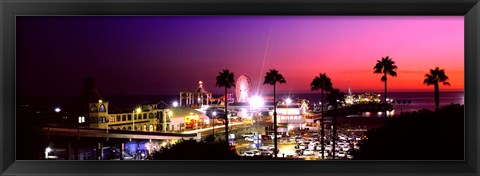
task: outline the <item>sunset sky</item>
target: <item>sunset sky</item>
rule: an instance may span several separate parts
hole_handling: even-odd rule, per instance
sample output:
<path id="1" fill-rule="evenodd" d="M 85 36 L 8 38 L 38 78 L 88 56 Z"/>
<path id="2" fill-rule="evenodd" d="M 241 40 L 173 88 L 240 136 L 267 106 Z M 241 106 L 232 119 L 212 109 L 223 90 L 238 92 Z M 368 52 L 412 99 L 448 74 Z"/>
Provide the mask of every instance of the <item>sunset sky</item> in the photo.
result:
<path id="1" fill-rule="evenodd" d="M 384 86 L 380 79 L 381 75 L 373 74 L 373 68 L 377 60 L 389 55 L 396 62 L 398 77 L 388 77 L 388 90 L 393 91 L 433 91 L 433 87 L 423 84 L 424 75 L 437 66 L 444 70 L 450 78 L 451 87 L 441 85 L 440 90 L 464 90 L 464 16 L 409 17 L 343 16 L 146 16 L 123 17 L 119 16 L 36 17 L 18 16 L 16 24 L 17 95 L 23 96 L 38 95 L 49 96 L 56 95 L 75 96 L 80 95 L 86 77 L 91 76 L 95 77 L 97 88 L 102 95 L 174 95 L 185 90 L 195 90 L 199 80 L 203 81 L 207 90 L 220 94 L 224 89 L 215 87 L 215 78 L 222 69 L 229 69 L 238 78 L 241 74 L 251 77 L 254 91 L 268 92 L 272 91 L 272 86 L 262 85 L 265 73 L 272 68 L 278 70 L 288 82 L 277 87 L 279 93 L 296 92 L 310 92 L 310 81 L 321 72 L 325 72 L 332 80 L 334 86 L 346 92 L 349 84 L 353 91 L 383 91 Z"/>

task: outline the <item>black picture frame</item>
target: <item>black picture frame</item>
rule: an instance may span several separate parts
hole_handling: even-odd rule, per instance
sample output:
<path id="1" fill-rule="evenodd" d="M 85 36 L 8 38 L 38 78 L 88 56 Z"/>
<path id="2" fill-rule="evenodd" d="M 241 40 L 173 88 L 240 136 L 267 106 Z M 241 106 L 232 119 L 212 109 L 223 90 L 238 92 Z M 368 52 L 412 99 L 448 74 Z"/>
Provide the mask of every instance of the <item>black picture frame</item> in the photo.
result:
<path id="1" fill-rule="evenodd" d="M 248 174 L 263 175 L 419 175 L 479 175 L 479 170 L 479 103 L 479 76 L 480 40 L 479 36 L 480 28 L 480 5 L 478 0 L 299 0 L 279 0 L 275 1 L 265 0 L 148 0 L 107 0 L 103 1 L 81 0 L 0 0 L 1 20 L 1 45 L 0 50 L 1 56 L 0 127 L 0 170 L 3 175 L 143 175 L 244 175 Z M 146 162 L 130 161 L 15 161 L 15 18 L 19 15 L 465 15 L 465 161 L 459 161 L 150 161 Z"/>

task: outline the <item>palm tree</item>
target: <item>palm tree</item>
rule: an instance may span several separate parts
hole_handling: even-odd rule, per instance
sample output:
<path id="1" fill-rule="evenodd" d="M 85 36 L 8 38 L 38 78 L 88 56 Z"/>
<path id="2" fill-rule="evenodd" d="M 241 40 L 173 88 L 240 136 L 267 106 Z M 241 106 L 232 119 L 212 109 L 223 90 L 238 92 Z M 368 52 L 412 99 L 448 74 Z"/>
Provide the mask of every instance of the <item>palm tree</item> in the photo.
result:
<path id="1" fill-rule="evenodd" d="M 264 83 L 262 84 L 266 84 L 273 85 L 274 99 L 274 114 L 273 112 L 274 118 L 273 117 L 274 121 L 274 154 L 276 158 L 278 153 L 277 142 L 277 123 L 276 104 L 277 106 L 276 99 L 276 84 L 277 82 L 281 84 L 284 83 L 286 83 L 285 79 L 282 75 L 278 73 L 278 71 L 274 69 L 270 69 L 270 72 L 267 72 L 265 77 L 264 79 Z"/>
<path id="2" fill-rule="evenodd" d="M 450 84 L 449 82 L 445 82 L 449 79 L 448 77 L 445 73 L 444 69 L 440 70 L 439 67 L 434 68 L 436 69 L 430 69 L 430 74 L 426 74 L 425 77 L 424 84 L 429 85 L 434 85 L 434 92 L 436 109 L 434 110 L 438 111 L 439 105 L 439 83 L 443 81 L 443 85 L 447 85 L 450 86 Z"/>
<path id="3" fill-rule="evenodd" d="M 382 57 L 382 60 L 377 60 L 377 62 L 374 68 L 374 73 L 377 74 L 384 74 L 381 78 L 381 82 L 382 80 L 385 84 L 385 94 L 384 100 L 385 119 L 387 116 L 387 75 L 392 75 L 390 76 L 396 77 L 397 75 L 396 71 L 397 67 L 395 64 L 395 62 L 388 56 L 384 57 Z"/>
<path id="4" fill-rule="evenodd" d="M 324 91 L 330 91 L 333 89 L 331 79 L 325 74 L 327 73 L 321 74 L 320 72 L 320 75 L 314 78 L 311 83 L 310 85 L 312 91 L 320 89 L 322 94 L 321 108 L 322 118 L 320 119 L 321 121 L 321 147 L 322 159 L 324 159 L 324 135 L 325 137 L 324 128 Z"/>
<path id="5" fill-rule="evenodd" d="M 219 74 L 216 78 L 216 86 L 221 87 L 225 87 L 224 101 L 225 105 L 225 111 L 224 109 L 225 115 L 225 137 L 227 145 L 229 144 L 228 125 L 228 113 L 227 109 L 228 105 L 227 94 L 227 89 L 235 86 L 234 84 L 235 82 L 234 77 L 234 73 L 230 72 L 228 69 L 224 69 L 223 72 L 219 72 Z"/>
<path id="6" fill-rule="evenodd" d="M 345 94 L 338 89 L 337 88 L 333 88 L 327 96 L 327 101 L 329 104 L 329 105 L 333 107 L 333 118 L 332 122 L 333 126 L 333 137 L 332 135 L 333 144 L 332 148 L 333 154 L 333 159 L 335 159 L 335 151 L 336 139 L 337 135 L 336 132 L 337 124 L 336 116 L 338 105 L 342 105 L 341 104 L 344 100 L 344 98 Z"/>

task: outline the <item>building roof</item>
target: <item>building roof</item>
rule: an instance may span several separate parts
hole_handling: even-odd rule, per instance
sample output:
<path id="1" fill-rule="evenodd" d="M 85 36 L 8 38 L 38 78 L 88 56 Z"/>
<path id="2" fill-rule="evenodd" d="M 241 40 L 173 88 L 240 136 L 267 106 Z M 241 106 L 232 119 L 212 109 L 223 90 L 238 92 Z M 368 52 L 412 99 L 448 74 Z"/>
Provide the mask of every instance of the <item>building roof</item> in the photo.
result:
<path id="1" fill-rule="evenodd" d="M 190 114 L 191 112 L 193 115 L 198 114 L 196 115 L 201 115 L 202 113 L 198 111 L 194 110 L 196 109 L 185 107 L 174 107 L 176 108 L 171 108 L 171 110 L 173 114 L 172 118 L 175 117 L 183 117 L 192 115 Z"/>
<path id="2" fill-rule="evenodd" d="M 290 105 L 286 106 L 288 105 L 277 105 L 277 108 L 290 108 L 288 109 L 300 108 L 301 106 L 297 104 L 294 104 Z"/>

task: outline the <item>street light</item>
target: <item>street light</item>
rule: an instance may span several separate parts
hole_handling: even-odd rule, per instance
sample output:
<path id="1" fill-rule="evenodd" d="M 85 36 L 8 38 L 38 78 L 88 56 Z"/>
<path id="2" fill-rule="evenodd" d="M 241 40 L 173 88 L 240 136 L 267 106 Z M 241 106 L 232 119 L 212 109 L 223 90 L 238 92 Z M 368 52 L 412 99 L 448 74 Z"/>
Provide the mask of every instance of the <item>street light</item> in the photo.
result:
<path id="1" fill-rule="evenodd" d="M 58 113 L 62 110 L 58 107 L 53 110 Z"/>
<path id="2" fill-rule="evenodd" d="M 109 131 L 108 125 L 109 127 L 109 119 L 105 119 L 107 120 L 106 128 L 106 132 L 109 133 L 109 132 L 108 129 Z"/>
<path id="3" fill-rule="evenodd" d="M 132 116 L 132 122 L 133 120 L 132 127 L 132 131 L 135 131 L 135 123 L 134 125 L 135 121 L 135 112 L 138 113 L 140 113 L 142 111 L 141 108 L 137 108 L 133 111 Z"/>
<path id="4" fill-rule="evenodd" d="M 264 101 L 260 96 L 256 95 L 251 98 L 249 104 L 250 102 L 250 107 L 254 109 L 254 110 L 258 110 L 259 108 L 263 106 L 264 102 Z M 260 145 L 259 140 L 259 133 L 258 131 L 256 136 L 257 138 L 257 147 L 258 149 Z M 258 128 L 259 124 L 258 126 L 258 116 L 256 119 L 256 130 L 259 131 Z M 255 112 L 254 115 L 256 114 Z"/>
<path id="5" fill-rule="evenodd" d="M 286 109 L 287 107 L 286 111 L 287 121 L 287 126 L 289 124 L 289 120 L 288 111 L 289 110 L 288 105 L 290 105 L 292 102 L 293 101 L 289 98 L 287 98 L 286 101 Z M 288 132 L 288 127 L 287 129 L 287 134 Z"/>
<path id="6" fill-rule="evenodd" d="M 215 141 L 215 136 L 214 132 L 215 124 L 215 118 L 217 114 L 217 112 L 215 111 L 212 112 L 213 117 L 212 122 L 213 120 L 212 125 L 213 141 Z"/>
<path id="7" fill-rule="evenodd" d="M 172 105 L 174 106 L 172 107 L 178 107 L 178 102 L 176 101 L 174 101 Z"/>
<path id="8" fill-rule="evenodd" d="M 48 146 L 45 150 L 45 159 L 48 159 L 48 154 L 53 150 L 49 147 Z"/>

